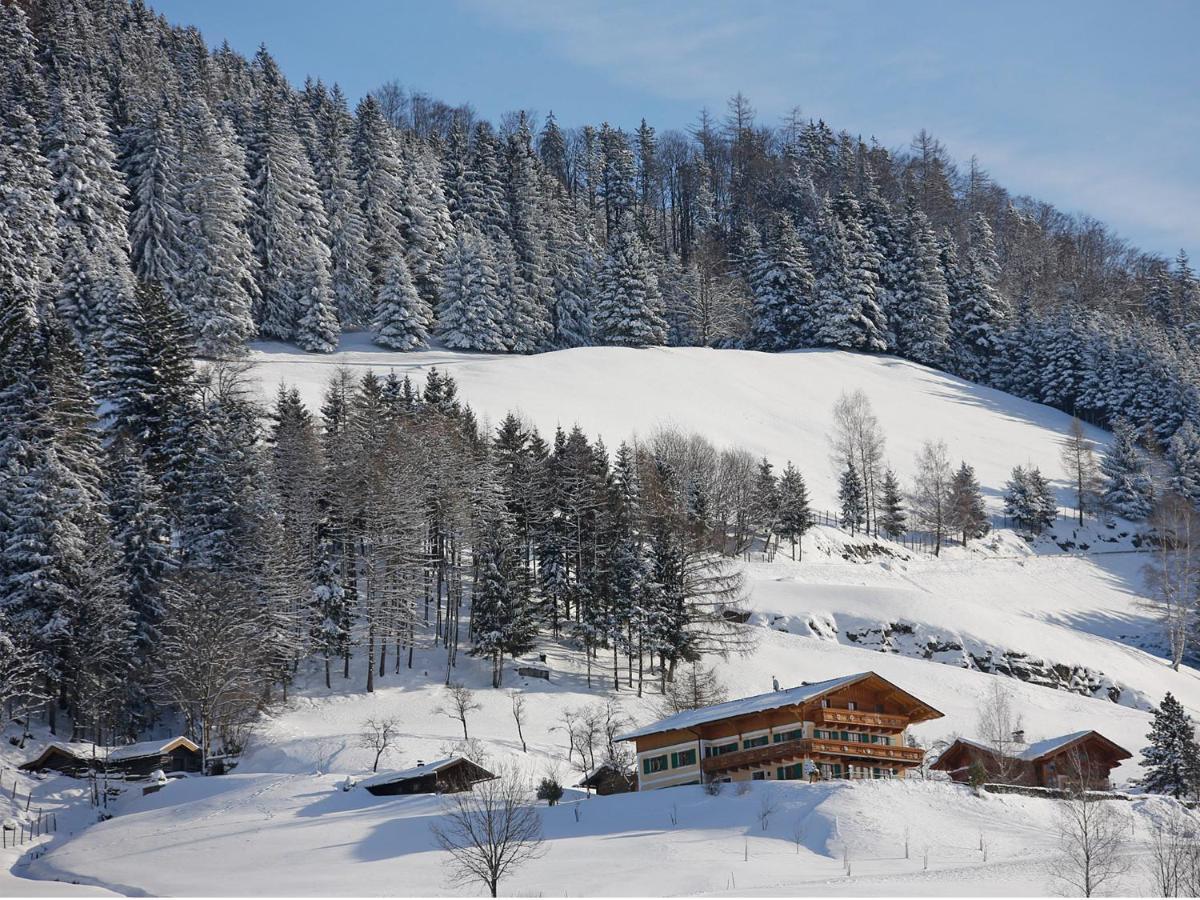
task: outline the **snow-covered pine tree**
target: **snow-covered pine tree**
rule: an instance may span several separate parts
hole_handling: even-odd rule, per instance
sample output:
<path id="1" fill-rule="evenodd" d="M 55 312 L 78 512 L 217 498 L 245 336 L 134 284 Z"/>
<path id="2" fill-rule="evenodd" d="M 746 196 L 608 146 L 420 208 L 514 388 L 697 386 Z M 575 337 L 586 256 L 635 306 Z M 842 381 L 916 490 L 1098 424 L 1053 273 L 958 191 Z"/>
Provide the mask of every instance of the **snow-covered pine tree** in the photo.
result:
<path id="1" fill-rule="evenodd" d="M 258 300 L 257 261 L 247 230 L 252 211 L 245 171 L 245 157 L 229 124 L 218 122 L 202 98 L 197 97 L 188 102 L 181 120 L 181 201 L 183 212 L 183 261 L 177 294 L 180 306 L 187 316 L 197 353 L 207 358 L 230 357 L 244 352 L 244 344 L 256 331 L 252 311 Z"/>
<path id="2" fill-rule="evenodd" d="M 549 262 L 547 258 L 545 208 L 542 195 L 542 176 L 532 145 L 532 137 L 525 114 L 521 112 L 517 127 L 509 138 L 507 152 L 507 202 L 515 263 L 515 276 L 510 301 L 510 327 L 513 338 L 512 351 L 520 353 L 531 353 L 546 349 L 553 344 L 552 310 L 554 285 L 549 274 Z"/>
<path id="3" fill-rule="evenodd" d="M 331 286 L 328 223 L 309 161 L 293 124 L 291 89 L 266 49 L 261 47 L 254 63 L 263 86 L 255 108 L 248 158 L 253 192 L 252 238 L 260 266 L 259 330 L 263 336 L 292 341 L 307 351 L 331 352 L 336 346 L 339 329 Z"/>
<path id="4" fill-rule="evenodd" d="M 1141 788 L 1152 793 L 1169 794 L 1177 799 L 1195 794 L 1200 787 L 1200 747 L 1197 743 L 1194 724 L 1179 701 L 1168 691 L 1159 706 L 1154 710 L 1148 746 L 1142 750 L 1142 759 L 1139 764 L 1148 770 L 1141 782 Z"/>
<path id="5" fill-rule="evenodd" d="M 973 468 L 963 461 L 951 480 L 948 504 L 949 508 L 948 525 L 959 533 L 964 547 L 970 540 L 984 536 L 987 532 L 989 525 L 981 489 Z"/>
<path id="6" fill-rule="evenodd" d="M 999 268 L 992 231 L 983 215 L 977 213 L 971 223 L 970 233 L 971 239 L 966 261 L 951 310 L 951 348 L 957 361 L 956 367 L 959 374 L 976 381 L 986 380 L 990 372 L 991 362 L 1000 351 L 1000 334 L 1010 314 L 1008 305 L 996 288 Z"/>
<path id="7" fill-rule="evenodd" d="M 1193 503 L 1200 505 L 1200 433 L 1192 421 L 1188 420 L 1184 422 L 1171 438 L 1167 446 L 1167 456 L 1173 466 L 1169 482 L 1170 490 Z"/>
<path id="8" fill-rule="evenodd" d="M 878 272 L 880 261 L 872 240 L 862 222 L 857 202 L 849 194 L 841 194 L 835 203 L 826 198 L 819 217 L 817 246 L 815 252 L 817 274 L 813 337 L 815 344 L 852 350 L 881 351 L 886 349 L 886 325 L 883 312 L 878 303 Z"/>
<path id="9" fill-rule="evenodd" d="M 426 347 L 428 342 L 428 327 L 433 315 L 428 305 L 416 290 L 404 256 L 397 253 L 389 263 L 384 273 L 384 279 L 379 291 L 372 328 L 375 333 L 375 341 L 382 346 L 398 350 L 414 350 Z"/>
<path id="10" fill-rule="evenodd" d="M 116 575 L 131 615 L 134 665 L 144 676 L 152 669 L 155 652 L 161 639 L 160 627 L 164 616 L 162 598 L 163 582 L 173 565 L 170 547 L 170 529 L 160 487 L 147 471 L 138 448 L 118 433 L 106 448 L 105 469 L 105 493 L 113 543 L 117 558 Z"/>
<path id="11" fill-rule="evenodd" d="M 606 258 L 598 274 L 593 323 L 594 338 L 602 344 L 628 346 L 650 346 L 663 344 L 666 340 L 666 324 L 662 314 L 662 302 L 656 278 L 647 258 L 647 253 L 631 221 L 618 227 L 610 242 Z"/>
<path id="12" fill-rule="evenodd" d="M 314 115 L 315 139 L 314 171 L 329 225 L 330 276 L 335 305 L 343 328 L 359 327 L 367 323 L 371 314 L 373 294 L 368 263 L 368 237 L 351 155 L 351 142 L 354 132 L 354 121 L 348 112 L 345 97 L 336 84 L 329 93 L 319 92 L 318 107 Z"/>
<path id="13" fill-rule="evenodd" d="M 571 204 L 560 185 L 544 185 L 544 195 L 550 200 L 547 218 L 546 258 L 552 293 L 553 346 L 561 348 L 585 346 L 591 342 L 591 290 L 594 266 L 594 248 L 579 227 Z"/>
<path id="14" fill-rule="evenodd" d="M 16 101 L 0 121 L 0 261 L 0 293 L 3 319 L 19 314 L 24 321 L 21 327 L 33 326 L 49 310 L 57 293 L 58 246 L 57 209 L 54 203 L 52 178 L 45 159 L 41 154 L 36 123 Z M 9 328 L 18 325 L 0 322 L 0 345 L 4 342 Z M 12 10 L 0 10 L 0 17 L 12 15 Z"/>
<path id="15" fill-rule="evenodd" d="M 1148 464 L 1136 445 L 1136 437 L 1133 427 L 1125 420 L 1118 420 L 1113 427 L 1113 441 L 1100 462 L 1101 482 L 1101 504 L 1108 514 L 1136 521 L 1142 520 L 1149 514 L 1153 502 L 1154 490 Z"/>
<path id="16" fill-rule="evenodd" d="M 911 197 L 907 204 L 895 261 L 892 266 L 891 296 L 894 304 L 889 310 L 889 322 L 895 336 L 897 351 L 907 358 L 932 366 L 944 365 L 949 346 L 949 324 L 950 310 L 947 284 L 942 269 L 939 245 L 927 218 Z"/>
<path id="17" fill-rule="evenodd" d="M 129 188 L 130 211 L 128 231 L 134 272 L 141 281 L 155 281 L 172 299 L 178 295 L 184 264 L 180 156 L 179 139 L 170 116 L 162 104 L 142 111 L 133 125 L 126 128 L 120 135 L 121 163 Z"/>
<path id="18" fill-rule="evenodd" d="M 443 272 L 444 280 L 437 322 L 437 335 L 449 348 L 505 352 L 508 348 L 506 322 L 502 306 L 500 281 L 488 243 L 468 224 L 458 232 Z"/>
<path id="19" fill-rule="evenodd" d="M 779 480 L 779 518 L 777 528 L 779 535 L 791 542 L 793 559 L 797 558 L 797 547 L 801 548 L 801 558 L 803 537 L 816 522 L 810 507 L 807 489 L 803 476 L 789 461 Z"/>
<path id="20" fill-rule="evenodd" d="M 764 350 L 794 349 L 806 345 L 811 332 L 814 280 L 807 254 L 797 232 L 788 219 L 781 217 L 753 276 L 754 310 L 750 342 L 753 347 Z"/>
<path id="21" fill-rule="evenodd" d="M 55 191 L 64 268 L 57 306 L 61 316 L 74 330 L 84 348 L 90 348 L 106 326 L 108 312 L 118 297 L 133 290 L 125 207 L 126 190 L 104 120 L 93 98 L 88 93 L 77 93 L 65 84 L 59 84 L 54 94 L 51 120 L 47 125 L 45 139 Z"/>
<path id="22" fill-rule="evenodd" d="M 895 472 L 889 467 L 885 471 L 881 480 L 877 513 L 877 524 L 879 531 L 892 540 L 897 540 L 907 532 L 908 520 L 904 505 L 904 495 Z"/>
<path id="23" fill-rule="evenodd" d="M 846 467 L 839 479 L 838 499 L 841 513 L 842 527 L 848 528 L 853 536 L 863 525 L 866 514 L 866 500 L 861 479 L 858 474 L 857 467 L 852 464 Z"/>
<path id="24" fill-rule="evenodd" d="M 499 143 L 489 122 L 483 121 L 477 123 L 473 131 L 472 152 L 464 181 L 462 199 L 462 214 L 485 239 L 495 242 L 508 237 L 509 218 L 505 201 L 505 187 L 501 172 L 501 155 Z"/>
<path id="25" fill-rule="evenodd" d="M 356 111 L 357 125 L 353 145 L 353 156 L 368 241 L 368 264 L 376 289 L 381 284 L 385 267 L 388 261 L 404 250 L 399 209 L 403 187 L 404 173 L 394 131 L 385 118 L 375 97 L 368 95 L 359 104 Z"/>
<path id="26" fill-rule="evenodd" d="M 439 167 L 430 150 L 422 145 L 411 141 L 404 145 L 401 154 L 402 179 L 397 209 L 401 236 L 410 272 L 419 294 L 431 306 L 438 301 L 441 283 L 441 270 L 445 254 L 454 234 L 449 212 L 441 185 Z"/>

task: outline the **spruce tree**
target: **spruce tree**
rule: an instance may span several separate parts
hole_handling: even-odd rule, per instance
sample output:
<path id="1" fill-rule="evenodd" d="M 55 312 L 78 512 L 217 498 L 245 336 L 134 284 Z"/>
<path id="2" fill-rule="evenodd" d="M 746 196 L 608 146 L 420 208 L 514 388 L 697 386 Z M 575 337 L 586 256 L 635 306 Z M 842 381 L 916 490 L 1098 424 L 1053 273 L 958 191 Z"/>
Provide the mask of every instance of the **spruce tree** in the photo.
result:
<path id="1" fill-rule="evenodd" d="M 336 346 L 339 329 L 331 286 L 328 223 L 311 166 L 295 129 L 291 113 L 292 94 L 273 59 L 261 48 L 255 60 L 264 85 L 255 108 L 248 158 L 254 199 L 251 233 L 260 266 L 259 330 L 264 336 L 293 341 L 304 350 L 330 353 Z"/>
<path id="2" fill-rule="evenodd" d="M 802 547 L 803 536 L 816 523 L 809 502 L 807 488 L 801 473 L 795 469 L 789 461 L 779 481 L 779 508 L 778 531 L 781 537 L 786 538 L 791 542 L 793 559 L 797 559 L 797 546 Z"/>
<path id="3" fill-rule="evenodd" d="M 1110 514 L 1136 521 L 1142 520 L 1149 514 L 1153 501 L 1154 490 L 1148 464 L 1136 445 L 1135 431 L 1127 421 L 1121 420 L 1114 425 L 1112 443 L 1100 462 L 1101 480 L 1101 503 Z"/>
<path id="4" fill-rule="evenodd" d="M 183 257 L 177 295 L 180 307 L 187 316 L 196 350 L 203 357 L 220 358 L 240 354 L 256 329 L 252 312 L 260 297 L 257 278 L 258 264 L 247 230 L 251 215 L 250 189 L 246 180 L 244 155 L 229 124 L 218 122 L 202 98 L 193 98 L 185 108 L 181 123 L 181 199 L 183 223 Z"/>
<path id="5" fill-rule="evenodd" d="M 122 164 L 129 187 L 130 211 L 128 228 L 134 272 L 140 280 L 157 282 L 170 297 L 177 297 L 184 266 L 184 243 L 179 140 L 172 122 L 165 109 L 160 107 L 143 112 L 134 125 L 125 129 L 121 136 Z"/>
<path id="6" fill-rule="evenodd" d="M 988 521 L 981 489 L 972 467 L 962 461 L 951 482 L 949 498 L 949 525 L 958 531 L 965 547 L 969 540 L 983 536 L 988 531 Z"/>
<path id="7" fill-rule="evenodd" d="M 885 536 L 896 541 L 906 533 L 908 521 L 904 506 L 904 495 L 895 472 L 889 467 L 884 473 L 880 486 L 878 516 L 877 521 L 879 529 Z"/>
<path id="8" fill-rule="evenodd" d="M 613 235 L 606 258 L 598 275 L 593 327 L 595 339 L 602 344 L 634 347 L 660 345 L 666 342 L 666 323 L 663 317 L 662 300 L 657 281 L 641 241 L 631 223 L 625 223 Z"/>
<path id="9" fill-rule="evenodd" d="M 414 350 L 426 347 L 428 342 L 428 329 L 432 319 L 432 311 L 417 292 L 409 273 L 407 263 L 402 255 L 397 254 L 388 265 L 379 293 L 373 324 L 376 343 L 389 348 L 399 350 Z"/>
<path id="10" fill-rule="evenodd" d="M 751 280 L 754 295 L 753 320 L 750 343 L 754 348 L 771 351 L 792 349 L 806 345 L 811 329 L 814 280 L 806 252 L 795 229 L 786 218 L 782 218 Z"/>
<path id="11" fill-rule="evenodd" d="M 1150 743 L 1142 752 L 1141 766 L 1148 770 L 1140 785 L 1150 793 L 1169 794 L 1177 799 L 1195 793 L 1200 786 L 1200 748 L 1197 744 L 1194 725 L 1181 703 L 1168 691 L 1159 707 L 1154 710 L 1151 730 L 1147 736 Z"/>
<path id="12" fill-rule="evenodd" d="M 899 258 L 896 265 L 892 288 L 894 305 L 889 312 L 889 319 L 899 353 L 912 360 L 932 366 L 943 365 L 948 351 L 950 309 L 947 286 L 940 259 L 940 248 L 927 218 L 910 197 L 906 212 Z"/>
<path id="13" fill-rule="evenodd" d="M 855 465 L 851 464 L 845 468 L 840 478 L 838 494 L 843 528 L 848 528 L 853 536 L 863 525 L 866 515 L 866 501 L 861 479 Z"/>
<path id="14" fill-rule="evenodd" d="M 437 322 L 437 335 L 450 348 L 505 352 L 509 346 L 506 318 L 501 303 L 501 284 L 489 246 L 479 233 L 468 225 L 459 231 L 443 272 L 444 281 Z"/>
<path id="15" fill-rule="evenodd" d="M 1177 430 L 1168 443 L 1167 454 L 1172 466 L 1172 472 L 1169 482 L 1170 490 L 1194 504 L 1200 505 L 1200 432 L 1189 419 Z"/>

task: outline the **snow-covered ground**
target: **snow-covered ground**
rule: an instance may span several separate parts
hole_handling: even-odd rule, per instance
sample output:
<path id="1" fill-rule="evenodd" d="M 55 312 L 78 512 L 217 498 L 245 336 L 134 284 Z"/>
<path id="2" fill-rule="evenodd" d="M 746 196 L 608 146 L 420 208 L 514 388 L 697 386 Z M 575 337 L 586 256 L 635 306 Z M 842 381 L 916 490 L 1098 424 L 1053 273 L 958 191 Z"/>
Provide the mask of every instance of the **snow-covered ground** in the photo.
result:
<path id="1" fill-rule="evenodd" d="M 1005 529 L 967 549 L 951 545 L 939 559 L 898 548 L 866 559 L 851 550 L 863 541 L 822 526 L 806 537 L 802 562 L 792 562 L 785 547 L 770 563 L 757 554 L 743 563 L 758 644 L 749 656 L 714 662 L 731 698 L 762 693 L 775 675 L 786 686 L 874 669 L 946 714 L 913 730 L 924 743 L 974 731 L 978 706 L 997 678 L 978 669 L 1019 670 L 1027 678 L 1053 673 L 1061 690 L 1009 677 L 1030 740 L 1094 727 L 1136 754 L 1114 774 L 1119 783 L 1137 778 L 1152 705 L 1169 689 L 1195 714 L 1200 712 L 1200 673 L 1189 667 L 1174 673 L 1160 655 L 1155 623 L 1141 603 L 1143 554 L 1134 551 L 1129 528 L 1075 527 L 1063 521 L 1034 546 Z M 234 776 L 173 782 L 157 795 L 123 797 L 113 820 L 52 839 L 43 856 L 19 858 L 16 874 L 107 886 L 122 892 L 194 894 L 416 894 L 452 892 L 428 833 L 437 800 L 337 793 L 338 780 L 370 770 L 371 753 L 357 745 L 361 725 L 370 715 L 396 715 L 403 734 L 382 765 L 395 769 L 444 756 L 462 734 L 459 724 L 443 713 L 444 652 L 426 647 L 411 670 L 384 675 L 374 695 L 364 695 L 362 661 L 328 692 L 315 671 L 305 672 L 290 701 L 263 718 Z M 281 381 L 297 385 L 314 409 L 333 366 L 421 374 L 433 365 L 455 376 L 463 399 L 493 423 L 514 409 L 545 432 L 575 423 L 610 444 L 670 423 L 802 469 L 818 506 L 833 507 L 835 487 L 826 435 L 838 391 L 863 388 L 887 433 L 889 458 L 903 477 L 924 438 L 945 438 L 953 455 L 974 464 L 994 511 L 1012 465 L 1033 463 L 1060 480 L 1059 444 L 1070 419 L 1061 413 L 892 358 L 817 351 L 772 355 L 738 351 L 591 348 L 524 358 L 434 351 L 402 355 L 374 350 L 359 336 L 349 336 L 343 353 L 313 357 L 279 345 L 259 345 L 251 359 L 268 396 Z M 714 798 L 692 789 L 588 800 L 544 812 L 550 852 L 518 874 L 503 892 L 557 894 L 1038 894 L 1054 890 L 1054 801 L 1004 796 L 975 798 L 954 785 L 912 783 L 777 786 L 783 807 L 764 833 L 757 822 L 761 797 L 730 792 Z M 551 680 L 519 679 L 508 664 L 504 686 L 529 692 L 523 754 L 506 692 L 490 689 L 490 667 L 462 654 L 453 677 L 475 688 L 481 707 L 469 720 L 491 763 L 515 761 L 537 777 L 551 770 L 572 781 L 561 714 L 615 697 L 629 717 L 640 724 L 658 717 L 655 684 L 639 699 L 625 682 L 613 693 L 610 659 L 594 661 L 591 681 L 577 649 L 546 639 Z M 1162 802 L 1123 803 L 1138 841 Z M 1145 873 L 1131 873 L 1124 889 L 1143 893 Z M 34 787 L 48 795 L 63 792 L 53 780 Z M 909 858 L 903 855 L 904 821 L 911 829 Z M 986 864 L 977 846 L 982 829 L 989 850 Z M 11 764 L 19 757 L 2 745 L 0 759 Z M 851 876 L 843 875 L 843 852 L 851 857 Z"/>
<path id="2" fill-rule="evenodd" d="M 610 448 L 634 436 L 648 437 L 658 426 L 671 425 L 700 433 L 719 447 L 738 445 L 781 466 L 789 459 L 803 472 L 816 505 L 833 509 L 837 487 L 828 444 L 832 407 L 840 392 L 861 389 L 868 395 L 887 438 L 887 457 L 902 479 L 910 474 L 914 456 L 925 439 L 945 439 L 953 460 L 963 459 L 975 467 L 986 496 L 997 510 L 1004 483 L 1015 465 L 1037 464 L 1050 479 L 1061 479 L 1060 442 L 1071 421 L 1064 413 L 897 358 L 823 350 L 776 353 L 698 348 L 620 348 L 590 347 L 525 356 L 435 350 L 407 353 L 385 351 L 370 343 L 368 334 L 344 335 L 339 351 L 328 355 L 306 354 L 285 343 L 256 343 L 250 359 L 269 397 L 280 382 L 296 386 L 314 412 L 335 367 L 421 377 L 433 366 L 454 376 L 461 395 L 482 418 L 494 422 L 515 411 L 550 438 L 555 427 L 578 424 L 591 436 L 601 435 Z M 1088 429 L 1088 436 L 1100 443 L 1108 438 L 1104 431 Z M 1063 483 L 1060 502 L 1070 502 Z"/>
<path id="3" fill-rule="evenodd" d="M 963 786 L 929 782 L 899 782 L 755 785 L 742 793 L 729 788 L 714 798 L 696 787 L 566 802 L 554 808 L 540 808 L 547 851 L 500 885 L 504 895 L 979 895 L 1045 895 L 1056 891 L 1056 802 L 1012 795 L 975 797 Z M 361 790 L 341 792 L 333 775 L 237 774 L 218 779 L 190 779 L 129 803 L 122 814 L 51 851 L 32 865 L 42 877 L 84 878 L 126 891 L 162 895 L 479 895 L 478 887 L 456 888 L 448 882 L 444 855 L 435 849 L 429 827 L 442 813 L 441 799 L 432 796 L 376 798 Z M 1129 872 L 1113 891 L 1137 895 L 1147 883 L 1145 848 L 1151 825 L 1167 811 L 1170 800 L 1110 801 L 1129 822 Z M 763 802 L 774 809 L 762 824 Z"/>

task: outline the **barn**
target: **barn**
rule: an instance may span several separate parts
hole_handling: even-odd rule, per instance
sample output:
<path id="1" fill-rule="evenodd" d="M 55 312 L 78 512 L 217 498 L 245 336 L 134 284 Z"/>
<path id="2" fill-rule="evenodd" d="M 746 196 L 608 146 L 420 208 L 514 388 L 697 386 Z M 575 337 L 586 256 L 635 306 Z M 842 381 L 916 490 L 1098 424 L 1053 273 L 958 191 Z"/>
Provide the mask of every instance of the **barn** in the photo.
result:
<path id="1" fill-rule="evenodd" d="M 22 769 L 35 772 L 54 771 L 78 777 L 86 776 L 93 772 L 132 777 L 146 777 L 156 770 L 167 772 L 201 772 L 202 762 L 199 746 L 187 738 L 181 736 L 164 740 L 147 741 L 112 747 L 105 747 L 83 742 L 77 743 L 51 742 L 38 756 L 22 765 Z"/>
<path id="2" fill-rule="evenodd" d="M 456 756 L 429 763 L 420 763 L 415 767 L 403 770 L 383 772 L 359 782 L 356 786 L 365 788 L 371 795 L 384 796 L 435 793 L 452 793 L 469 790 L 477 783 L 493 779 L 495 775 L 464 757 Z"/>

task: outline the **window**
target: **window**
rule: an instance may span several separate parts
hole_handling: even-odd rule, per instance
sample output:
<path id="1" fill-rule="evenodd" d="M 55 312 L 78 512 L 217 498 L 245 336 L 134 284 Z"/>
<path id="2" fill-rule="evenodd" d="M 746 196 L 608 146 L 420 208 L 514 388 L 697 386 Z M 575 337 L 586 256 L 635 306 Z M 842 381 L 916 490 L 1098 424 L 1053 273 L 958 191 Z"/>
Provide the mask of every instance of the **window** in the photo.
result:
<path id="1" fill-rule="evenodd" d="M 795 740 L 799 740 L 803 738 L 803 729 L 795 729 L 789 731 L 775 734 L 772 740 L 776 743 Z"/>
<path id="2" fill-rule="evenodd" d="M 643 759 L 643 774 L 647 775 L 659 772 L 666 771 L 668 767 L 668 755 L 664 755 L 653 757 Z"/>
<path id="3" fill-rule="evenodd" d="M 766 734 L 758 737 L 745 739 L 743 742 L 744 749 L 749 749 L 755 747 L 767 745 L 769 742 L 769 738 Z"/>
<path id="4" fill-rule="evenodd" d="M 801 780 L 804 778 L 803 763 L 797 763 L 795 764 L 777 768 L 776 775 L 778 780 Z"/>
<path id="5" fill-rule="evenodd" d="M 823 698 L 820 702 L 821 708 L 829 708 L 830 704 L 828 698 Z"/>
<path id="6" fill-rule="evenodd" d="M 689 750 L 671 753 L 671 768 L 676 768 L 696 765 L 696 749 L 689 749 Z"/>
<path id="7" fill-rule="evenodd" d="M 758 781 L 759 780 L 766 780 L 766 771 L 757 771 L 752 773 L 752 780 Z"/>
<path id="8" fill-rule="evenodd" d="M 847 705 L 847 710 L 853 711 L 857 709 L 857 705 L 855 701 L 849 701 Z"/>
<path id="9" fill-rule="evenodd" d="M 738 743 L 735 741 L 727 744 L 706 746 L 704 751 L 706 757 L 718 756 L 727 753 L 736 752 L 738 749 Z"/>

